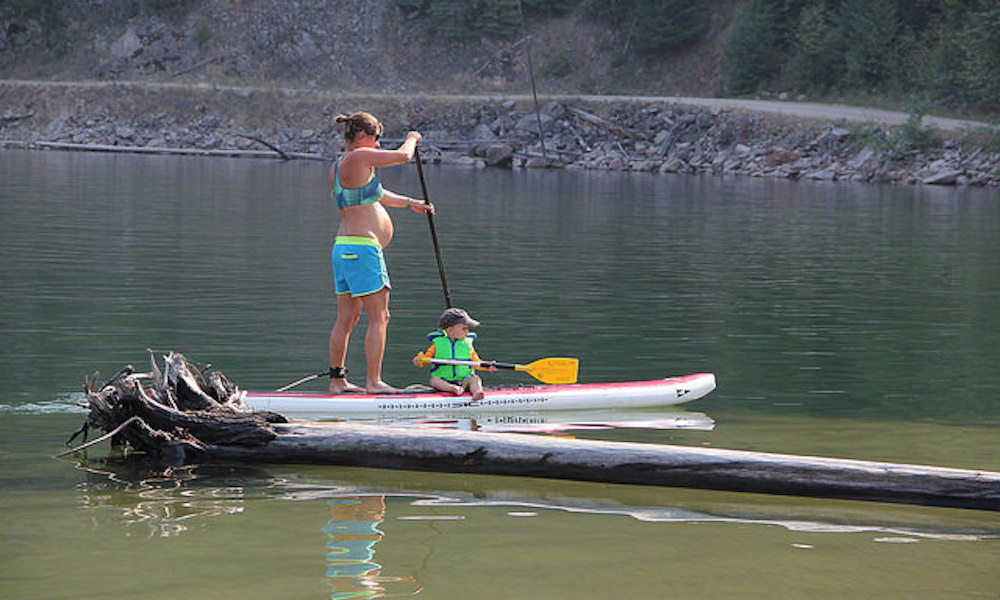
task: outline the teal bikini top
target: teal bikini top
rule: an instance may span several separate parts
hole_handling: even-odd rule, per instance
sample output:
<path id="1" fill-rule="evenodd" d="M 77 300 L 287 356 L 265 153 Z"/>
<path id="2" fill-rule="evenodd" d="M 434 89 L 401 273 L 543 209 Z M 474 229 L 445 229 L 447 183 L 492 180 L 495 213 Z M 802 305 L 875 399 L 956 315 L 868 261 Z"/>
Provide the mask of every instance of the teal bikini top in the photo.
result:
<path id="1" fill-rule="evenodd" d="M 371 204 L 378 202 L 382 197 L 384 193 L 383 188 L 376 175 L 364 186 L 360 188 L 346 188 L 341 185 L 339 175 L 339 163 L 335 163 L 334 168 L 334 184 L 333 195 L 337 202 L 338 208 L 342 209 L 349 206 L 355 206 Z"/>

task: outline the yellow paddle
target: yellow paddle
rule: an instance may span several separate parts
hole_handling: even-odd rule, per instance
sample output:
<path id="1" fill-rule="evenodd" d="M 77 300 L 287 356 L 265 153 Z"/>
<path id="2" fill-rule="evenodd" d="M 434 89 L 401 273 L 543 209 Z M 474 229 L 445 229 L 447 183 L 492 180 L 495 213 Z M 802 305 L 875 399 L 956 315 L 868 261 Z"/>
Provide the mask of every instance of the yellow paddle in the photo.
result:
<path id="1" fill-rule="evenodd" d="M 579 359 L 562 357 L 546 358 L 540 359 L 526 365 L 506 363 L 500 363 L 493 361 L 477 361 L 453 359 L 440 359 L 427 357 L 422 352 L 418 355 L 422 367 L 432 364 L 440 364 L 461 365 L 477 367 L 484 369 L 501 369 L 521 371 L 526 372 L 536 379 L 545 383 L 554 384 L 569 384 L 576 383 L 579 369 Z"/>

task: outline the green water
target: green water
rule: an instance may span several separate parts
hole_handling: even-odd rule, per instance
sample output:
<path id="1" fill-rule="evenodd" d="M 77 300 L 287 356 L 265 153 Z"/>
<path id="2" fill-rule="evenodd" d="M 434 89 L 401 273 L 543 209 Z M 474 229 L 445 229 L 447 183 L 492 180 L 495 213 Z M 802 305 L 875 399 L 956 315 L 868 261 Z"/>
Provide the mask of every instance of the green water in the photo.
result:
<path id="1" fill-rule="evenodd" d="M 146 363 L 145 348 L 181 351 L 195 361 L 215 364 L 245 389 L 273 388 L 325 367 L 326 341 L 334 315 L 328 259 L 334 220 L 321 163 L 151 157 L 0 151 L 0 487 L 0 595 L 4 598 L 335 598 L 415 595 L 430 598 L 779 598 L 997 598 L 1000 519 L 995 513 L 688 490 L 308 466 L 197 466 L 171 471 L 109 459 L 105 445 L 73 459 L 51 459 L 84 418 L 74 407 L 84 374 Z M 617 429 L 576 433 L 577 437 L 698 445 L 1000 470 L 1000 313 L 995 306 L 1000 289 L 1000 199 L 996 191 L 883 187 L 577 172 L 515 172 L 428 167 L 426 172 L 453 298 L 483 322 L 477 346 L 484 357 L 518 362 L 558 354 L 581 357 L 581 381 L 640 379 L 702 371 L 717 373 L 719 389 L 682 410 L 715 421 L 711 430 Z M 426 223 L 421 216 L 396 210 L 397 237 L 387 254 L 394 285 L 386 379 L 399 386 L 427 376 L 409 363 L 442 309 L 443 299 Z M 383 172 L 386 187 L 418 196 L 419 186 L 412 165 Z M 354 336 L 348 367 L 363 373 L 362 336 Z M 494 373 L 487 383 L 525 383 L 523 374 Z"/>

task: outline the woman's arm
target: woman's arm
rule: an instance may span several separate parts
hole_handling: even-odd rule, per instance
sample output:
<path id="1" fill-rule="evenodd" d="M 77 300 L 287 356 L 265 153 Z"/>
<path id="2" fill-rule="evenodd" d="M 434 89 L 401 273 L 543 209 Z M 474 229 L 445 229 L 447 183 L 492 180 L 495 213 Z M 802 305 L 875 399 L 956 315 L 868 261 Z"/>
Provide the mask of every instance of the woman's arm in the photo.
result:
<path id="1" fill-rule="evenodd" d="M 379 202 L 386 207 L 407 208 L 416 212 L 434 214 L 434 205 L 410 197 L 404 196 L 383 188 L 383 195 Z"/>
<path id="2" fill-rule="evenodd" d="M 376 168 L 392 166 L 405 163 L 412 160 L 417 145 L 422 139 L 421 133 L 414 131 L 409 131 L 405 140 L 396 150 L 363 147 L 353 150 L 346 160 L 356 161 L 363 166 Z"/>

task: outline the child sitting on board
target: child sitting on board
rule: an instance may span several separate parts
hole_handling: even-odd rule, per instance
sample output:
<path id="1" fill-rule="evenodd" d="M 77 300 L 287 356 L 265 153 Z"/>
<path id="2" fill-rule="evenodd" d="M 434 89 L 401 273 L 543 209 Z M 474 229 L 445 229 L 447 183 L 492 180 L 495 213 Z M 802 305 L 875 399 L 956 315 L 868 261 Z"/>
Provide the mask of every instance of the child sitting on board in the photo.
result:
<path id="1" fill-rule="evenodd" d="M 479 322 L 471 318 L 465 310 L 458 308 L 449 308 L 444 311 L 439 320 L 439 329 L 427 335 L 432 344 L 426 351 L 414 357 L 413 362 L 415 366 L 424 366 L 431 358 L 460 360 L 474 362 L 482 362 L 473 345 L 477 335 L 469 330 L 478 326 Z M 478 401 L 484 397 L 482 379 L 473 371 L 477 368 L 484 370 L 497 370 L 488 366 L 468 365 L 432 364 L 430 384 L 435 390 L 452 393 L 457 396 L 463 394 L 467 389 L 472 395 L 472 401 Z"/>

